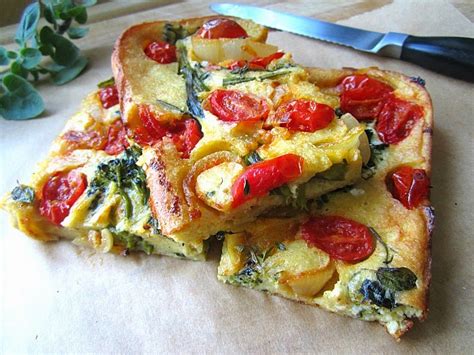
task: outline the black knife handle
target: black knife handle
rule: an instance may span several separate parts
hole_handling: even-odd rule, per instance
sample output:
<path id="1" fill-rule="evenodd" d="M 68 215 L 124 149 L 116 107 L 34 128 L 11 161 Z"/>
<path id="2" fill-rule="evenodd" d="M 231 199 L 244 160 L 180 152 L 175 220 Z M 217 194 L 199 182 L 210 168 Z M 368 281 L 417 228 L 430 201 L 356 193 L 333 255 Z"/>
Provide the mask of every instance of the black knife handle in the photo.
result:
<path id="1" fill-rule="evenodd" d="M 452 37 L 424 37 L 408 36 L 402 45 L 401 59 L 427 68 L 446 75 L 470 82 L 474 82 L 474 38 Z"/>

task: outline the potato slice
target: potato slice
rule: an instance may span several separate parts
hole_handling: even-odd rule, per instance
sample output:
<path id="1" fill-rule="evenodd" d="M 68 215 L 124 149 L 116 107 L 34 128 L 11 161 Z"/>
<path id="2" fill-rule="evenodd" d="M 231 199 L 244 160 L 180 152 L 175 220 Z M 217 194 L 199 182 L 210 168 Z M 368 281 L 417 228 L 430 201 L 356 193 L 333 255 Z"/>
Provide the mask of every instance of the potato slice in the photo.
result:
<path id="1" fill-rule="evenodd" d="M 278 282 L 283 286 L 288 286 L 297 296 L 310 297 L 318 293 L 331 278 L 335 270 L 335 267 L 328 254 L 314 247 L 309 247 L 304 240 L 299 239 L 290 242 L 284 243 L 285 249 L 277 252 L 265 261 L 265 268 L 271 274 L 280 274 Z"/>
<path id="2" fill-rule="evenodd" d="M 250 38 L 224 39 L 205 39 L 194 36 L 192 38 L 192 50 L 198 61 L 207 61 L 216 64 L 228 60 L 248 60 L 257 57 L 265 57 L 278 51 L 278 47 L 255 41 Z"/>
<path id="3" fill-rule="evenodd" d="M 244 171 L 244 167 L 240 164 L 235 162 L 226 162 L 206 170 L 199 174 L 196 180 L 196 192 L 199 198 L 205 202 L 209 206 L 221 211 L 225 211 L 231 209 L 232 199 L 231 189 L 234 182 L 240 174 Z"/>
<path id="4" fill-rule="evenodd" d="M 219 266 L 218 273 L 220 275 L 228 276 L 236 274 L 241 270 L 244 265 L 245 256 L 242 252 L 246 241 L 246 237 L 245 233 L 234 233 L 232 234 L 227 234 L 224 241 L 222 250 L 223 252 Z"/>

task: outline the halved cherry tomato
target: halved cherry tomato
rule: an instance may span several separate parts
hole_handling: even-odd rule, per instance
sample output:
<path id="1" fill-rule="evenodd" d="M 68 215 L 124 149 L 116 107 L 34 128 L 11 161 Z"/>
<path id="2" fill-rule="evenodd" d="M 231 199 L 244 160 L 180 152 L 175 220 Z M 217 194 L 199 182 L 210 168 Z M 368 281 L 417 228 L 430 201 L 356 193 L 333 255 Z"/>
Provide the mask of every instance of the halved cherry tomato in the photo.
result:
<path id="1" fill-rule="evenodd" d="M 147 45 L 147 46 L 144 50 L 145 54 L 151 59 L 161 64 L 166 64 L 176 62 L 177 58 L 176 53 L 176 47 L 166 42 L 158 41 L 154 41 Z"/>
<path id="2" fill-rule="evenodd" d="M 68 142 L 67 147 L 67 151 L 72 151 L 78 149 L 86 149 L 103 150 L 107 142 L 103 128 L 99 128 L 98 126 L 88 131 L 68 131 L 62 135 L 62 139 L 66 140 Z"/>
<path id="3" fill-rule="evenodd" d="M 316 247 L 329 254 L 332 258 L 348 262 L 356 262 L 364 260 L 372 254 L 375 249 L 375 245 L 374 240 L 367 226 L 352 220 L 338 216 L 317 216 L 312 218 L 302 225 L 301 230 L 302 237 L 308 244 Z"/>
<path id="4" fill-rule="evenodd" d="M 410 133 L 416 121 L 423 117 L 423 110 L 420 106 L 398 98 L 391 96 L 385 100 L 385 104 L 378 116 L 376 127 L 378 135 L 383 143 L 390 144 L 394 144 L 398 143 L 407 137 Z"/>
<path id="5" fill-rule="evenodd" d="M 118 104 L 119 102 L 118 92 L 115 85 L 113 85 L 101 89 L 99 92 L 99 97 L 103 107 L 107 109 L 113 106 Z"/>
<path id="6" fill-rule="evenodd" d="M 266 68 L 272 61 L 280 58 L 284 56 L 285 52 L 277 52 L 265 57 L 256 57 L 249 61 L 241 60 L 236 61 L 232 63 L 228 66 L 228 69 L 234 70 L 245 67 L 245 65 L 248 65 L 248 68 L 252 70 L 262 70 Z"/>
<path id="7" fill-rule="evenodd" d="M 217 89 L 209 96 L 210 111 L 222 121 L 237 122 L 256 122 L 264 120 L 268 116 L 269 110 L 268 106 L 265 100 L 234 90 L 225 90 Z"/>
<path id="8" fill-rule="evenodd" d="M 127 140 L 127 136 L 126 131 L 121 119 L 117 119 L 109 128 L 107 142 L 104 150 L 107 154 L 111 155 L 115 155 L 120 153 L 130 146 Z"/>
<path id="9" fill-rule="evenodd" d="M 286 154 L 275 158 L 256 163 L 250 166 L 237 178 L 232 187 L 232 194 L 233 198 L 232 207 L 234 208 L 253 198 L 266 195 L 270 191 L 287 183 L 297 178 L 302 174 L 304 159 L 298 155 L 290 154 Z"/>
<path id="10" fill-rule="evenodd" d="M 60 224 L 68 215 L 70 210 L 73 205 L 86 189 L 87 185 L 86 175 L 75 170 L 68 172 L 58 172 L 51 176 L 43 186 L 39 209 L 41 215 L 45 217 L 55 224 Z"/>
<path id="11" fill-rule="evenodd" d="M 387 181 L 388 188 L 394 198 L 400 201 L 406 208 L 411 209 L 418 207 L 423 201 L 427 200 L 429 196 L 430 180 L 424 169 L 415 169 L 409 166 L 402 166 L 389 175 Z"/>
<path id="12" fill-rule="evenodd" d="M 134 129 L 134 139 L 141 145 L 151 145 L 159 141 L 166 136 L 171 138 L 177 149 L 181 153 L 183 158 L 188 158 L 191 151 L 203 136 L 198 122 L 192 118 L 181 120 L 176 120 L 169 123 L 160 123 L 148 106 L 143 105 L 139 107 L 139 115 L 142 125 Z"/>
<path id="13" fill-rule="evenodd" d="M 279 106 L 275 114 L 275 119 L 279 124 L 280 126 L 285 127 L 291 130 L 299 131 L 312 132 L 327 127 L 334 118 L 335 116 L 335 112 L 330 106 L 310 100 L 300 99 L 290 101 Z"/>
<path id="14" fill-rule="evenodd" d="M 197 32 L 196 35 L 202 38 L 208 39 L 229 38 L 245 38 L 249 36 L 244 29 L 236 22 L 230 19 L 224 18 L 218 18 L 207 21 Z"/>
<path id="15" fill-rule="evenodd" d="M 342 111 L 350 113 L 359 120 L 368 120 L 376 118 L 382 109 L 386 95 L 393 91 L 392 87 L 368 76 L 364 74 L 362 75 L 358 74 L 345 77 L 341 84 L 342 90 L 341 99 L 341 107 Z"/>

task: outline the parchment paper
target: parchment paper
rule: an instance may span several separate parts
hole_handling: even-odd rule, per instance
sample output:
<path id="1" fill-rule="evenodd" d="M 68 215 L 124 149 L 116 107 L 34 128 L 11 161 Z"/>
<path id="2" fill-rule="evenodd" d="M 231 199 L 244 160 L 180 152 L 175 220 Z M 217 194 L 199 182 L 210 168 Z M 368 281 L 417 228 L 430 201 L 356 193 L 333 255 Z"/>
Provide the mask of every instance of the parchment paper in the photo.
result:
<path id="1" fill-rule="evenodd" d="M 42 244 L 29 239 L 8 225 L 6 213 L 0 213 L 1 303 L 0 339 L 2 352 L 173 352 L 271 353 L 276 352 L 338 352 L 353 353 L 378 352 L 467 353 L 473 350 L 473 237 L 474 186 L 473 115 L 474 85 L 446 77 L 400 61 L 360 53 L 350 49 L 280 32 L 272 32 L 268 40 L 293 53 L 296 60 L 307 66 L 335 67 L 348 66 L 355 67 L 376 66 L 423 77 L 432 96 L 435 115 L 435 130 L 433 156 L 432 200 L 436 208 L 437 224 L 433 240 L 433 274 L 429 320 L 418 325 L 397 344 L 379 325 L 355 320 L 254 291 L 221 284 L 215 279 L 219 250 L 214 250 L 209 261 L 202 263 L 157 257 L 98 255 L 65 242 Z M 76 111 L 82 98 L 101 80 L 111 75 L 109 60 L 114 39 L 128 25 L 146 20 L 195 16 L 208 14 L 192 4 L 185 3 L 165 7 L 104 22 L 93 27 L 90 35 L 80 42 L 91 62 L 89 70 L 74 82 L 60 88 L 42 84 L 41 92 L 46 101 L 47 111 L 42 118 L 26 122 L 0 121 L 1 194 L 11 189 L 18 180 L 27 181 L 33 165 L 45 156 L 50 144 L 70 115 Z M 451 5 L 443 2 L 396 2 L 340 23 L 383 32 L 392 31 L 424 35 L 454 35 L 474 37 L 474 26 Z M 306 14 L 305 7 L 296 3 L 291 7 L 295 13 Z M 280 4 L 269 4 L 276 9 Z"/>

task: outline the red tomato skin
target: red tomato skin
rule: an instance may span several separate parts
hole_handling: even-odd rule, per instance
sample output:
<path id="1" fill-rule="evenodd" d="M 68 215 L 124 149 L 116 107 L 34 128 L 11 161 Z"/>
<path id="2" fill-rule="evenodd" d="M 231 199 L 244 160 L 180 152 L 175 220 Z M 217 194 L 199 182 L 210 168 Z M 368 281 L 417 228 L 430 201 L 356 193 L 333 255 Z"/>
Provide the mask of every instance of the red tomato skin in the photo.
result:
<path id="1" fill-rule="evenodd" d="M 99 92 L 99 98 L 104 108 L 107 109 L 118 104 L 119 102 L 118 92 L 115 85 L 113 85 L 100 89 Z"/>
<path id="2" fill-rule="evenodd" d="M 222 18 L 218 18 L 207 21 L 197 32 L 196 35 L 199 37 L 206 39 L 233 38 L 245 38 L 249 36 L 244 29 L 236 22 L 230 19 Z"/>
<path id="3" fill-rule="evenodd" d="M 66 140 L 68 143 L 67 151 L 72 151 L 78 149 L 87 149 L 102 150 L 106 143 L 106 138 L 104 135 L 104 133 L 98 130 L 93 130 L 89 131 L 68 131 L 62 135 L 62 139 Z"/>
<path id="4" fill-rule="evenodd" d="M 56 173 L 49 178 L 47 182 L 43 185 L 39 208 L 40 214 L 55 224 L 59 225 L 68 215 L 70 210 L 73 205 L 86 189 L 87 185 L 86 175 L 75 170 L 68 172 L 60 172 Z"/>
<path id="5" fill-rule="evenodd" d="M 350 113 L 359 120 L 370 120 L 377 117 L 383 106 L 386 95 L 393 91 L 392 87 L 368 76 L 364 74 L 358 74 L 345 77 L 341 83 L 342 93 L 340 99 L 341 111 Z"/>
<path id="6" fill-rule="evenodd" d="M 220 120 L 230 122 L 258 122 L 263 120 L 268 116 L 269 110 L 268 106 L 265 100 L 233 90 L 225 90 L 217 89 L 209 96 L 210 111 L 220 119 Z"/>
<path id="7" fill-rule="evenodd" d="M 107 142 L 104 150 L 107 154 L 112 155 L 116 155 L 124 151 L 129 145 L 127 138 L 127 134 L 124 126 L 121 120 L 117 119 L 109 128 Z"/>
<path id="8" fill-rule="evenodd" d="M 154 41 L 147 45 L 147 46 L 144 50 L 145 54 L 151 59 L 155 61 L 160 64 L 168 64 L 177 61 L 176 51 L 176 47 L 166 42 L 160 41 Z"/>
<path id="9" fill-rule="evenodd" d="M 243 60 L 239 60 L 232 63 L 228 66 L 228 69 L 234 70 L 242 68 L 246 65 L 248 65 L 249 69 L 254 70 L 262 70 L 266 68 L 272 61 L 280 58 L 284 56 L 285 52 L 277 52 L 265 57 L 256 57 L 249 61 Z"/>
<path id="10" fill-rule="evenodd" d="M 288 102 L 280 106 L 275 113 L 275 119 L 279 122 L 280 126 L 296 131 L 313 132 L 325 128 L 331 123 L 335 116 L 335 112 L 330 106 L 310 100 L 299 99 Z"/>
<path id="11" fill-rule="evenodd" d="M 240 175 L 234 183 L 232 187 L 232 194 L 233 198 L 232 207 L 234 208 L 239 206 L 245 202 L 254 198 L 266 195 L 271 190 L 281 186 L 297 178 L 302 174 L 304 161 L 302 157 L 292 154 L 286 154 L 276 158 L 256 163 L 248 167 L 245 172 Z"/>
<path id="12" fill-rule="evenodd" d="M 414 209 L 429 198 L 430 180 L 424 169 L 415 169 L 409 166 L 402 166 L 389 175 L 388 184 L 388 188 L 394 198 L 401 202 L 407 209 Z"/>
<path id="13" fill-rule="evenodd" d="M 302 225 L 301 232 L 303 238 L 310 246 L 314 246 L 329 254 L 332 258 L 348 262 L 359 262 L 369 257 L 375 249 L 375 243 L 372 235 L 366 226 L 358 222 L 339 216 L 315 216 Z"/>
<path id="14" fill-rule="evenodd" d="M 385 104 L 378 116 L 377 122 L 375 127 L 379 137 L 383 143 L 390 144 L 396 144 L 407 138 L 416 122 L 423 117 L 423 109 L 418 105 L 392 96 L 386 99 Z"/>
<path id="15" fill-rule="evenodd" d="M 180 153 L 182 158 L 189 158 L 190 153 L 191 151 L 203 136 L 198 122 L 194 119 L 190 118 L 182 120 L 176 120 L 167 124 L 159 122 L 148 106 L 139 106 L 139 116 L 143 126 L 137 127 L 134 131 L 134 139 L 141 145 L 152 145 L 156 143 L 166 136 L 171 139 Z"/>

